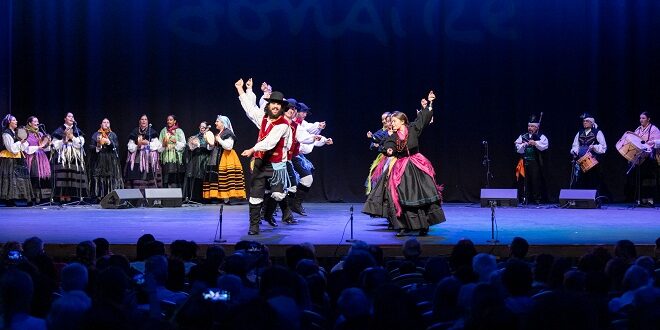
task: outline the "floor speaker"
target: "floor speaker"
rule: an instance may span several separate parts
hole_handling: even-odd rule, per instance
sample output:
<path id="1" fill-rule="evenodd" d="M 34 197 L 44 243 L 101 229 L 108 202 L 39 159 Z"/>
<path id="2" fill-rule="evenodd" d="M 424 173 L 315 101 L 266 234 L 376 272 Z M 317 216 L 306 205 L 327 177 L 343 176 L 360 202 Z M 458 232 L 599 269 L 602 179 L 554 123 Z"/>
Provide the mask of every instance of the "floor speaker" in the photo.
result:
<path id="1" fill-rule="evenodd" d="M 126 208 L 135 207 L 139 206 L 144 198 L 140 190 L 138 189 L 115 189 L 102 198 L 100 204 L 103 209 L 111 209 Z"/>
<path id="2" fill-rule="evenodd" d="M 181 188 L 146 188 L 145 191 L 145 197 L 147 201 L 147 205 L 150 207 L 181 207 L 183 200 L 183 196 Z"/>
<path id="3" fill-rule="evenodd" d="M 517 207 L 518 205 L 517 189 L 481 189 L 480 203 L 481 207 L 489 207 L 492 201 L 496 206 L 506 206 Z"/>
<path id="4" fill-rule="evenodd" d="M 598 208 L 599 205 L 596 199 L 597 190 L 566 189 L 565 189 L 560 190 L 559 203 L 562 208 L 582 208 L 587 209 Z"/>

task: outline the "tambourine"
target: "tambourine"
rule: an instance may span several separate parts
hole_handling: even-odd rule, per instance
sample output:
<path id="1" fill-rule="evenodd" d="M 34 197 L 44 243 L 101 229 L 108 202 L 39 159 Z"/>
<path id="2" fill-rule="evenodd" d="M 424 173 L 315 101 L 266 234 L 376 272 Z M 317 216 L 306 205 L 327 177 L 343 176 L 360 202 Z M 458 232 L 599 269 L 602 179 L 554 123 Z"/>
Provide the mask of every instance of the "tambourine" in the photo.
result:
<path id="1" fill-rule="evenodd" d="M 188 146 L 190 150 L 193 150 L 199 147 L 200 146 L 200 142 L 198 137 L 196 136 L 191 136 L 188 140 Z"/>
<path id="2" fill-rule="evenodd" d="M 28 131 L 23 127 L 19 127 L 16 131 L 16 136 L 19 140 L 23 141 L 27 139 L 28 137 Z"/>

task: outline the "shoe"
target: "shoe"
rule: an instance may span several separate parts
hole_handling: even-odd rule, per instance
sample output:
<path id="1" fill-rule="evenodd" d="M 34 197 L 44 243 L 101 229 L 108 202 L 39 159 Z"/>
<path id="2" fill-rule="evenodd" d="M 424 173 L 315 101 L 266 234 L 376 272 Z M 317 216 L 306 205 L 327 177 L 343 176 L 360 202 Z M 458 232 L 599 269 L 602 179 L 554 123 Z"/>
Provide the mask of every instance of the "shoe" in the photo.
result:
<path id="1" fill-rule="evenodd" d="M 418 236 L 423 237 L 428 235 L 429 229 L 430 228 L 423 228 L 419 230 L 419 232 Z"/>
<path id="2" fill-rule="evenodd" d="M 297 224 L 298 222 L 294 217 L 291 209 L 286 199 L 284 200 L 278 202 L 278 203 L 282 212 L 282 222 L 283 222 L 288 225 Z"/>
<path id="3" fill-rule="evenodd" d="M 263 219 L 267 221 L 266 222 L 271 226 L 274 227 L 278 227 L 278 225 L 274 217 L 271 217 Z"/>
<path id="4" fill-rule="evenodd" d="M 277 201 L 276 201 L 271 197 L 267 197 L 264 206 L 263 210 L 262 219 L 266 221 L 269 225 L 273 227 L 277 227 L 278 225 L 275 219 L 274 213 L 277 206 Z"/>
<path id="5" fill-rule="evenodd" d="M 252 236 L 255 235 L 259 235 L 259 232 L 251 231 L 250 232 L 249 230 L 248 235 Z"/>
<path id="6" fill-rule="evenodd" d="M 260 214 L 263 202 L 259 204 L 249 204 L 249 228 L 248 235 L 258 235 L 259 233 L 259 228 Z"/>
<path id="7" fill-rule="evenodd" d="M 401 229 L 394 235 L 397 237 L 401 237 L 406 236 L 406 232 L 407 233 L 405 229 Z"/>

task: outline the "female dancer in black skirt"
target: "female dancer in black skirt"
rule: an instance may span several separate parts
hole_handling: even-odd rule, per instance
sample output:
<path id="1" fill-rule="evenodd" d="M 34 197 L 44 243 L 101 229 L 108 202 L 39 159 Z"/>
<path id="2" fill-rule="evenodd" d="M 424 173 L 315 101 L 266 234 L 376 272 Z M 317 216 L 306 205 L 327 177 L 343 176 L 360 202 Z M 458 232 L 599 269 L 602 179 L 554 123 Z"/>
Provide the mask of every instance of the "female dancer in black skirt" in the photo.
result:
<path id="1" fill-rule="evenodd" d="M 405 114 L 397 111 L 393 113 L 391 121 L 394 134 L 390 135 L 383 143 L 383 150 L 387 156 L 392 156 L 397 158 L 388 174 L 384 173 L 372 191 L 363 210 L 365 213 L 388 217 L 391 225 L 397 232 L 397 236 L 402 236 L 411 231 L 419 231 L 420 236 L 428 235 L 429 227 L 445 221 L 445 216 L 441 206 L 442 197 L 441 192 L 442 188 L 435 183 L 435 172 L 430 161 L 419 152 L 419 137 L 424 129 L 431 121 L 433 115 L 431 103 L 436 98 L 432 90 L 428 96 L 428 100 L 422 99 L 422 110 L 417 113 L 416 121 L 410 122 Z"/>

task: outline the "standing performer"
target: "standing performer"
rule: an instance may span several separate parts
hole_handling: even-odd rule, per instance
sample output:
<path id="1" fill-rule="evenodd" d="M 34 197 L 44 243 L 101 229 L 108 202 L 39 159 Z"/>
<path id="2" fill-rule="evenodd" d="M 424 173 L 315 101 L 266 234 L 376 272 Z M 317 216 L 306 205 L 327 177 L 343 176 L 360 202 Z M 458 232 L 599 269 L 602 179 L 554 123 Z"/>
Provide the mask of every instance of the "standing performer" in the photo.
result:
<path id="1" fill-rule="evenodd" d="M 304 155 L 311 153 L 315 146 L 333 145 L 333 140 L 319 134 L 326 126 L 325 121 L 311 124 L 304 120 L 310 113 L 310 109 L 305 103 L 299 102 L 297 108 L 297 113 L 294 120 L 298 127 L 296 135 L 296 139 L 300 142 L 299 146 L 293 150 L 292 159 L 293 168 L 300 178 L 296 187 L 292 187 L 289 197 L 289 201 L 292 211 L 301 215 L 307 216 L 306 210 L 302 204 L 313 183 L 313 172 L 315 168 L 311 161 Z"/>
<path id="2" fill-rule="evenodd" d="M 219 132 L 214 136 L 214 147 L 209 160 L 207 172 L 207 177 L 203 185 L 203 199 L 219 199 L 228 204 L 230 198 L 246 199 L 246 195 L 244 176 L 242 166 L 236 152 L 233 148 L 236 138 L 229 117 L 218 115 L 214 125 Z"/>
<path id="3" fill-rule="evenodd" d="M 109 119 L 103 118 L 100 129 L 92 135 L 90 149 L 90 162 L 91 192 L 96 198 L 100 199 L 115 189 L 123 189 L 123 182 L 120 163 L 117 148 L 119 144 L 117 135 L 111 129 Z"/>
<path id="4" fill-rule="evenodd" d="M 249 214 L 250 222 L 249 235 L 259 235 L 259 222 L 265 193 L 269 189 L 271 197 L 278 201 L 283 200 L 286 196 L 286 190 L 290 185 L 286 166 L 288 149 L 292 146 L 292 133 L 289 125 L 283 115 L 283 110 L 287 108 L 288 103 L 281 92 L 273 92 L 265 99 L 264 111 L 256 105 L 256 97 L 252 90 L 252 79 L 248 80 L 247 91 L 242 90 L 244 85 L 242 78 L 235 83 L 241 104 L 248 117 L 259 129 L 258 142 L 250 149 L 243 151 L 241 155 L 249 157 L 254 155 L 252 174 L 249 181 L 250 187 L 250 196 L 249 200 L 250 208 Z"/>
<path id="5" fill-rule="evenodd" d="M 88 185 L 84 157 L 84 149 L 85 141 L 83 132 L 79 129 L 72 113 L 69 112 L 64 119 L 64 124 L 59 127 L 51 134 L 53 139 L 52 143 L 54 151 L 51 157 L 55 157 L 56 161 L 53 173 L 55 177 L 55 183 L 56 191 L 53 193 L 58 195 L 61 202 L 66 202 L 70 201 L 73 195 L 81 199 L 88 194 Z"/>
<path id="6" fill-rule="evenodd" d="M 577 182 L 576 181 L 577 188 L 586 189 L 595 189 L 600 191 L 601 181 L 601 155 L 606 152 L 607 147 L 603 132 L 599 130 L 594 117 L 587 113 L 585 113 L 579 117 L 583 119 L 583 129 L 577 133 L 572 144 L 571 153 L 579 162 L 587 158 L 593 157 L 599 163 L 585 172 L 578 169 L 579 164 L 576 165 L 575 173 L 578 173 Z"/>
<path id="7" fill-rule="evenodd" d="M 140 118 L 138 127 L 134 129 L 129 135 L 128 150 L 128 154 L 125 169 L 126 188 L 139 188 L 137 189 L 162 187 L 161 177 L 161 173 L 158 150 L 162 147 L 157 131 L 153 129 L 151 124 L 149 123 L 147 115 L 143 114 Z"/>
<path id="8" fill-rule="evenodd" d="M 654 207 L 654 199 L 658 197 L 660 181 L 659 172 L 660 158 L 658 155 L 660 145 L 656 145 L 656 141 L 660 139 L 660 131 L 657 126 L 651 123 L 651 117 L 650 113 L 645 111 L 641 113 L 639 117 L 640 125 L 634 132 L 637 136 L 641 137 L 644 147 L 644 155 L 641 157 L 642 161 L 637 167 L 636 171 L 640 171 L 640 191 L 640 199 L 641 205 Z M 636 177 L 636 173 L 633 171 L 630 177 Z"/>
<path id="9" fill-rule="evenodd" d="M 442 200 L 441 187 L 436 184 L 435 177 L 435 172 L 430 161 L 419 152 L 419 137 L 430 122 L 433 115 L 432 106 L 422 99 L 422 108 L 414 122 L 409 123 L 407 116 L 403 113 L 397 111 L 392 114 L 392 128 L 395 133 L 388 137 L 384 143 L 384 149 L 387 155 L 397 157 L 396 161 L 392 166 L 389 179 L 386 186 L 388 197 L 394 209 L 394 215 L 389 217 L 393 228 L 398 231 L 396 236 L 402 236 L 411 231 L 418 230 L 420 236 L 427 236 L 430 226 L 446 221 L 441 205 Z M 436 98 L 432 90 L 428 95 L 428 101 L 431 102 Z"/>
<path id="10" fill-rule="evenodd" d="M 528 132 L 520 135 L 515 142 L 516 151 L 521 157 L 516 168 L 516 178 L 523 177 L 523 182 L 522 187 L 519 187 L 519 194 L 522 198 L 523 204 L 527 204 L 531 200 L 538 205 L 542 202 L 547 201 L 545 173 L 545 152 L 549 146 L 549 142 L 545 135 L 539 133 L 540 123 L 541 119 L 535 115 L 531 115 L 528 124 Z"/>
<path id="11" fill-rule="evenodd" d="M 370 150 L 378 151 L 378 155 L 369 167 L 369 174 L 365 183 L 366 189 L 366 195 L 370 195 L 369 194 L 380 178 L 385 168 L 387 168 L 388 160 L 392 157 L 387 157 L 383 152 L 383 142 L 389 137 L 391 130 L 391 112 L 384 112 L 381 117 L 382 128 L 374 133 L 370 131 L 367 132 L 367 138 L 371 140 L 370 146 Z"/>
<path id="12" fill-rule="evenodd" d="M 163 187 L 170 188 L 178 188 L 182 186 L 183 178 L 185 171 L 185 167 L 183 161 L 183 151 L 186 145 L 186 139 L 184 133 L 179 127 L 175 116 L 170 114 L 167 118 L 167 126 L 162 129 L 159 136 L 162 145 L 159 151 L 161 154 L 160 159 L 162 167 Z"/>
<path id="13" fill-rule="evenodd" d="M 25 130 L 18 132 L 18 123 L 15 117 L 9 114 L 2 119 L 2 143 L 0 146 L 0 200 L 5 201 L 5 205 L 10 206 L 15 206 L 15 200 L 24 199 L 31 203 L 33 195 L 30 179 L 23 152 L 28 149 L 27 134 Z"/>
<path id="14" fill-rule="evenodd" d="M 186 198 L 190 200 L 201 201 L 202 195 L 202 183 L 206 176 L 209 159 L 212 150 L 214 146 L 214 136 L 210 129 L 206 121 L 202 121 L 199 126 L 199 132 L 193 135 L 188 138 L 188 146 L 186 154 L 186 168 L 184 186 L 183 190 Z"/>
<path id="15" fill-rule="evenodd" d="M 27 141 L 29 146 L 25 152 L 27 167 L 29 172 L 32 185 L 32 189 L 34 193 L 36 201 L 51 198 L 52 194 L 51 175 L 51 169 L 48 157 L 46 153 L 50 151 L 50 136 L 39 130 L 43 125 L 39 123 L 38 117 L 30 116 L 27 121 L 26 129 L 28 133 Z"/>

